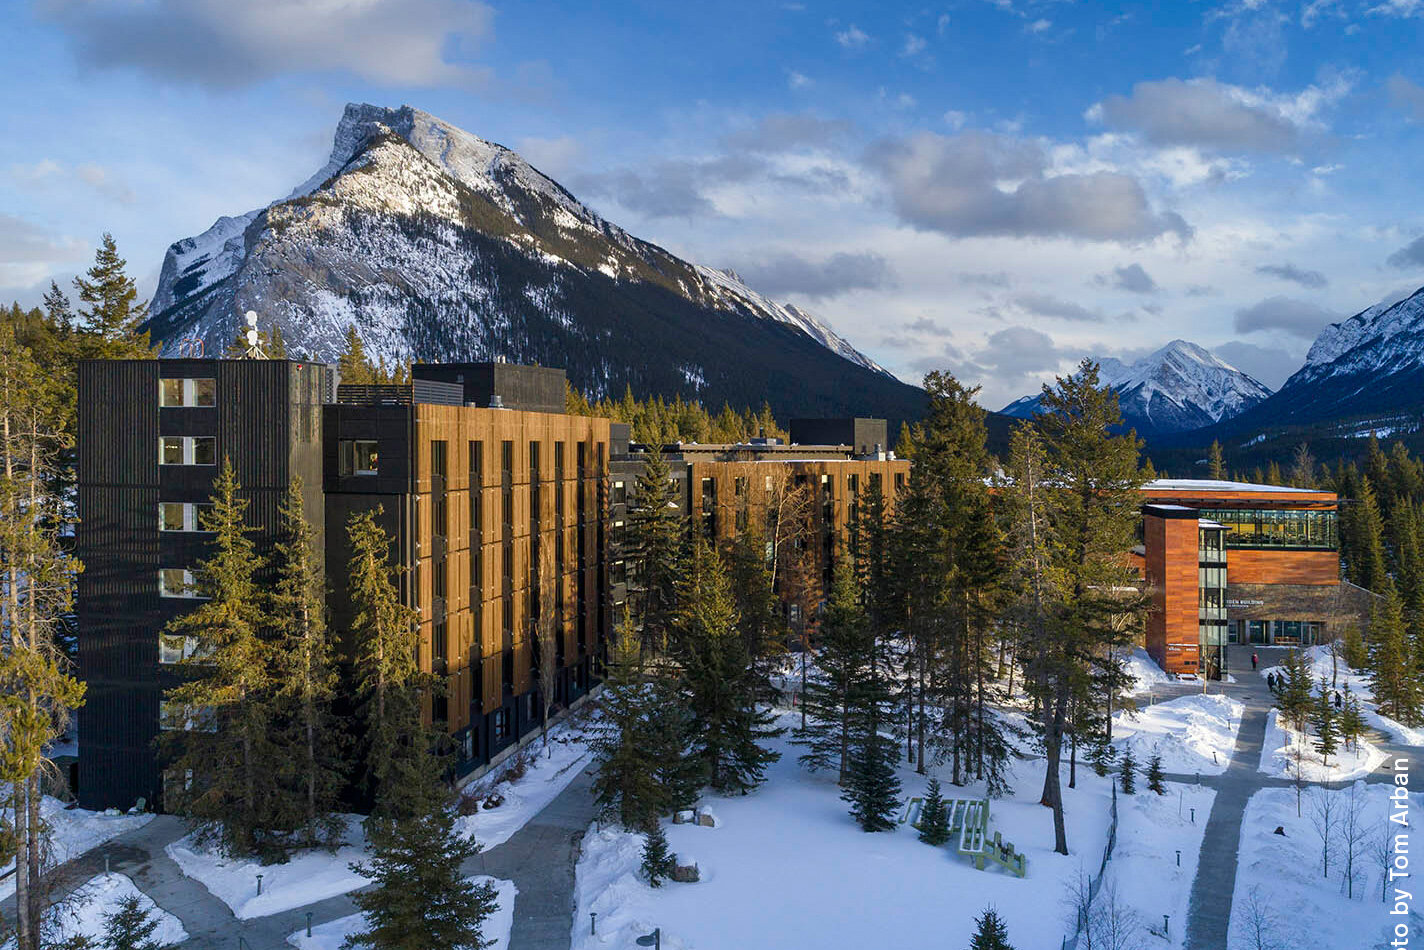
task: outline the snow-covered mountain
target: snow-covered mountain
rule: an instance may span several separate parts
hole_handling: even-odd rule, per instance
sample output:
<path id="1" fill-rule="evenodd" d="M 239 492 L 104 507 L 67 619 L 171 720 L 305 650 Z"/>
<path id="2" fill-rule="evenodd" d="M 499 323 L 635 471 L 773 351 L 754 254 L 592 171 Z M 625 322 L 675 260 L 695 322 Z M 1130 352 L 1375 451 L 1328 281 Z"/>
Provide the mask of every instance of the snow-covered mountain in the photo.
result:
<path id="1" fill-rule="evenodd" d="M 1235 417 L 1270 396 L 1270 390 L 1258 381 L 1196 344 L 1176 339 L 1150 355 L 1130 365 L 1109 357 L 1100 361 L 1100 380 L 1117 391 L 1125 425 L 1148 437 L 1159 434 L 1188 431 Z M 1000 411 L 1006 415 L 1028 419 L 1038 411 L 1042 394 L 1022 397 Z"/>
<path id="2" fill-rule="evenodd" d="M 147 327 L 169 354 L 185 339 L 200 338 L 207 353 L 221 353 L 236 335 L 244 311 L 255 310 L 263 327 L 278 323 L 290 351 L 334 360 L 349 326 L 356 326 L 369 353 L 384 360 L 504 360 L 564 366 L 575 386 L 593 395 L 662 393 L 738 405 L 768 401 L 783 414 L 873 414 L 898 419 L 919 415 L 924 393 L 900 382 L 807 311 L 771 300 L 746 286 L 736 274 L 687 262 L 612 225 L 513 151 L 477 137 L 417 109 L 351 104 L 340 121 L 329 162 L 287 197 L 241 216 L 221 218 L 203 234 L 175 242 L 165 256 Z"/>
<path id="3" fill-rule="evenodd" d="M 1232 422 L 1231 432 L 1289 426 L 1310 426 L 1365 417 L 1382 417 L 1401 414 L 1418 417 L 1424 410 L 1424 288 L 1404 299 L 1390 304 L 1378 304 L 1323 330 L 1310 349 L 1305 364 L 1269 399 Z"/>

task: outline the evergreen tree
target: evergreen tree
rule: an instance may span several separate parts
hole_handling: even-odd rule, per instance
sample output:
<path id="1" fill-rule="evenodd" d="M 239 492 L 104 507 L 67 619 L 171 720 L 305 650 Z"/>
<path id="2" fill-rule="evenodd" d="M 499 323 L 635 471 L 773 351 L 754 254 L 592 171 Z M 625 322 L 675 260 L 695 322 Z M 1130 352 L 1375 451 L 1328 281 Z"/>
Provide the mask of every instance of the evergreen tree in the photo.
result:
<path id="1" fill-rule="evenodd" d="M 1102 736 L 1093 746 L 1090 756 L 1090 760 L 1094 773 L 1099 777 L 1106 777 L 1112 769 L 1116 756 L 1116 748 Z"/>
<path id="2" fill-rule="evenodd" d="M 281 769 L 281 804 L 285 813 L 279 826 L 293 830 L 293 843 L 301 847 L 334 846 L 345 824 L 335 815 L 338 797 L 344 785 L 343 740 L 332 709 L 337 682 L 332 633 L 325 622 L 322 559 L 315 545 L 315 531 L 305 515 L 302 479 L 294 478 L 278 512 L 280 532 L 271 554 L 271 571 L 274 581 L 267 605 L 273 648 L 275 701 L 281 717 L 274 733 L 274 753 Z"/>
<path id="3" fill-rule="evenodd" d="M 1358 697 L 1353 694 L 1348 683 L 1344 686 L 1342 705 L 1339 715 L 1339 723 L 1338 728 L 1343 742 L 1348 746 L 1358 748 L 1358 741 L 1367 728 L 1367 723 Z"/>
<path id="4" fill-rule="evenodd" d="M 678 591 L 680 606 L 672 627 L 683 674 L 683 692 L 695 725 L 691 745 L 693 754 L 701 763 L 710 785 L 720 792 L 746 791 L 762 783 L 766 766 L 778 759 L 779 754 L 759 744 L 782 733 L 772 726 L 775 717 L 757 705 L 755 672 L 750 667 L 744 641 L 736 628 L 737 618 L 725 567 L 719 554 L 698 537 L 695 541 L 685 577 Z"/>
<path id="5" fill-rule="evenodd" d="M 664 879 L 671 877 L 676 865 L 676 858 L 670 851 L 666 835 L 660 824 L 654 823 L 644 834 L 645 841 L 642 853 L 641 869 L 650 886 L 656 888 L 660 887 Z"/>
<path id="6" fill-rule="evenodd" d="M 280 325 L 274 320 L 266 341 L 265 351 L 269 359 L 277 360 L 288 359 L 288 354 L 286 344 L 281 332 Z"/>
<path id="7" fill-rule="evenodd" d="M 1224 469 L 1221 443 L 1215 438 L 1209 447 L 1208 458 L 1208 478 L 1215 480 L 1220 480 L 1224 478 Z"/>
<path id="8" fill-rule="evenodd" d="M 455 832 L 454 819 L 443 801 L 424 800 L 424 813 L 412 813 L 386 823 L 385 831 L 373 839 L 372 856 L 367 863 L 351 865 L 354 871 L 373 880 L 373 888 L 354 892 L 351 899 L 365 915 L 365 928 L 349 936 L 342 948 L 369 948 L 373 950 L 427 950 L 438 947 L 453 950 L 480 950 L 494 942 L 483 935 L 484 922 L 498 909 L 496 888 L 488 881 L 476 884 L 466 879 L 462 865 L 480 851 L 480 844 Z M 427 768 L 437 769 L 433 760 Z"/>
<path id="9" fill-rule="evenodd" d="M 951 833 L 948 807 L 942 795 L 940 785 L 937 778 L 931 778 L 921 807 L 920 818 L 919 839 L 923 842 L 935 846 L 943 845 L 950 840 Z"/>
<path id="10" fill-rule="evenodd" d="M 1165 780 L 1160 752 L 1154 751 L 1149 760 L 1148 768 L 1146 774 L 1148 789 L 1158 795 L 1164 795 L 1166 791 Z"/>
<path id="11" fill-rule="evenodd" d="M 363 343 L 355 327 L 351 326 L 347 330 L 345 340 L 345 350 L 338 356 L 337 365 L 340 381 L 346 384 L 369 385 L 380 382 L 379 376 L 375 366 L 365 351 Z"/>
<path id="12" fill-rule="evenodd" d="M 901 784 L 896 769 L 898 749 L 894 739 L 879 732 L 872 722 L 863 725 L 852 743 L 847 781 L 840 797 L 850 805 L 851 815 L 865 832 L 893 831 L 897 825 L 895 817 L 900 805 Z"/>
<path id="13" fill-rule="evenodd" d="M 1131 547 L 1139 516 L 1140 490 L 1144 478 L 1137 461 L 1140 444 L 1134 434 L 1114 434 L 1122 421 L 1115 391 L 1101 383 L 1097 365 L 1086 359 L 1075 374 L 1058 379 L 1054 388 L 1045 387 L 1039 423 L 1043 434 L 1044 474 L 1036 490 L 1045 513 L 1037 557 L 1047 560 L 1033 597 L 1040 599 L 1025 652 L 1027 685 L 1038 709 L 1047 762 L 1041 802 L 1054 811 L 1055 851 L 1068 854 L 1060 774 L 1065 741 L 1070 740 L 1075 701 L 1081 701 L 1089 682 L 1108 692 L 1115 688 L 1114 653 L 1132 643 L 1135 621 L 1145 613 L 1146 601 L 1132 593 L 1133 571 L 1120 554 Z"/>
<path id="14" fill-rule="evenodd" d="M 282 846 L 273 836 L 273 805 L 278 799 L 278 763 L 272 750 L 271 650 L 261 637 L 263 618 L 256 581 L 259 563 L 246 521 L 247 500 L 239 496 L 240 487 L 230 459 L 225 459 L 201 526 L 212 533 L 209 555 L 195 569 L 196 593 L 203 598 L 194 609 L 171 620 L 163 632 L 169 647 L 182 655 L 179 666 L 189 677 L 165 693 L 165 741 L 173 774 L 194 776 L 191 782 L 170 784 L 167 806 L 185 816 L 201 840 L 214 840 L 230 853 L 274 858 Z"/>
<path id="15" fill-rule="evenodd" d="M 841 785 L 846 781 L 851 738 L 858 720 L 867 714 L 864 706 L 866 680 L 870 675 L 874 642 L 865 613 L 860 603 L 852 566 L 847 558 L 839 558 L 835 566 L 829 601 L 819 631 L 815 675 L 809 678 L 802 699 L 807 724 L 793 731 L 794 742 L 808 747 L 798 760 L 811 770 L 835 768 Z"/>
<path id="16" fill-rule="evenodd" d="M 1008 941 L 1006 925 L 991 906 L 985 910 L 976 920 L 977 928 L 968 950 L 1014 950 Z"/>
<path id="17" fill-rule="evenodd" d="M 1420 721 L 1421 693 L 1417 674 L 1413 667 L 1406 642 L 1402 602 L 1392 583 L 1385 588 L 1382 600 L 1375 605 L 1369 628 L 1371 686 L 1380 712 L 1406 725 L 1415 726 Z"/>
<path id="18" fill-rule="evenodd" d="M 1367 476 L 1362 480 L 1360 496 L 1355 504 L 1347 509 L 1345 532 L 1349 539 L 1346 554 L 1345 574 L 1347 578 L 1357 585 L 1376 593 L 1383 593 L 1388 577 L 1384 540 L 1383 522 L 1374 487 Z"/>
<path id="19" fill-rule="evenodd" d="M 670 471 L 659 446 L 652 446 L 646 454 L 643 471 L 639 474 L 628 510 L 625 555 L 628 576 L 630 616 L 644 649 L 659 652 L 665 649 L 677 602 L 677 579 L 680 572 L 683 524 L 671 496 Z"/>
<path id="20" fill-rule="evenodd" d="M 431 799 L 441 797 L 442 791 L 432 780 L 430 750 L 435 738 L 422 722 L 420 691 L 430 683 L 417 667 L 418 613 L 402 603 L 395 581 L 396 569 L 391 560 L 392 539 L 378 520 L 384 512 L 379 508 L 353 515 L 346 527 L 351 553 L 347 574 L 353 619 L 351 625 L 356 713 L 363 742 L 360 758 L 363 786 L 372 799 L 372 817 L 385 820 L 430 814 L 434 809 Z"/>
<path id="21" fill-rule="evenodd" d="M 693 725 L 681 698 L 669 687 L 666 676 L 654 672 L 625 623 L 612 644 L 600 705 L 603 715 L 596 721 L 590 746 L 597 771 L 592 790 L 601 815 L 617 819 L 627 829 L 638 830 L 651 829 L 661 815 L 693 804 L 700 781 L 700 763 L 688 756 L 687 746 Z"/>
<path id="22" fill-rule="evenodd" d="M 1298 650 L 1292 650 L 1286 657 L 1283 666 L 1283 680 L 1278 687 L 1275 705 L 1285 722 L 1297 730 L 1303 730 L 1312 708 L 1313 685 L 1312 674 L 1302 653 Z"/>
<path id="23" fill-rule="evenodd" d="M 758 690 L 766 702 L 772 702 L 775 693 L 770 678 L 774 665 L 786 654 L 784 623 L 775 594 L 772 589 L 771 574 L 766 555 L 766 540 L 760 524 L 747 519 L 746 527 L 739 531 L 729 547 L 728 564 L 735 606 L 740 619 L 739 628 L 757 672 Z"/>
<path id="24" fill-rule="evenodd" d="M 148 331 L 139 329 L 147 315 L 147 305 L 137 301 L 137 284 L 126 273 L 126 261 L 118 255 L 116 244 L 111 234 L 105 233 L 95 256 L 95 260 L 84 276 L 75 278 L 74 283 L 81 306 L 78 312 L 80 324 L 89 336 L 86 357 L 113 359 L 152 356 Z"/>
<path id="25" fill-rule="evenodd" d="M 153 936 L 160 920 L 149 908 L 145 908 L 143 899 L 138 894 L 130 894 L 120 900 L 115 910 L 105 915 L 104 924 L 104 950 L 166 950 L 170 945 L 161 943 Z"/>
<path id="26" fill-rule="evenodd" d="M 1315 699 L 1312 720 L 1317 736 L 1315 748 L 1322 756 L 1322 763 L 1328 766 L 1328 757 L 1338 749 L 1338 721 L 1327 686 L 1322 681 Z"/>
<path id="27" fill-rule="evenodd" d="M 1121 789 L 1125 794 L 1135 794 L 1137 765 L 1131 745 L 1127 745 L 1124 749 L 1119 766 L 1120 783 Z"/>

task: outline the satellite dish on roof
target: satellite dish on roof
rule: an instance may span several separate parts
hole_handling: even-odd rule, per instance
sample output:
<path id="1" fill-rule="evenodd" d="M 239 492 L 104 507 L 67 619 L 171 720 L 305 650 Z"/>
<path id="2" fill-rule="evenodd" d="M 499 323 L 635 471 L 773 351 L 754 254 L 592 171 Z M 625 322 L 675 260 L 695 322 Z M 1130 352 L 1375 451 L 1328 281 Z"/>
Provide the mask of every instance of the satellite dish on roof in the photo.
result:
<path id="1" fill-rule="evenodd" d="M 245 320 L 248 327 L 254 330 L 257 326 L 258 316 L 254 310 L 248 310 L 245 314 Z"/>
<path id="2" fill-rule="evenodd" d="M 243 335 L 246 345 L 246 350 L 243 356 L 248 359 L 267 359 L 266 355 L 262 350 L 260 344 L 260 336 L 257 326 L 258 315 L 254 310 L 248 310 L 244 316 L 247 327 Z"/>

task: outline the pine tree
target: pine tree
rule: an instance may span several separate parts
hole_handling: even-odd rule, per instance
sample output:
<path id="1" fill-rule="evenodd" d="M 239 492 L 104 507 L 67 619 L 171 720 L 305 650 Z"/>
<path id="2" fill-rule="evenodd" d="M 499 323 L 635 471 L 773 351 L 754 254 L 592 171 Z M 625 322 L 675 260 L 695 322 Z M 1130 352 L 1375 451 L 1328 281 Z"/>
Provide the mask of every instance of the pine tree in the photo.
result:
<path id="1" fill-rule="evenodd" d="M 1093 745 L 1090 755 L 1090 763 L 1095 774 L 1099 777 L 1106 777 L 1112 769 L 1116 756 L 1116 748 L 1103 736 Z"/>
<path id="2" fill-rule="evenodd" d="M 293 830 L 293 843 L 300 847 L 332 846 L 345 824 L 335 815 L 337 800 L 345 782 L 342 737 L 332 709 L 337 684 L 332 633 L 325 622 L 322 560 L 315 544 L 315 531 L 305 515 L 303 483 L 295 477 L 278 511 L 280 533 L 269 558 L 273 582 L 267 608 L 273 644 L 273 687 L 280 720 L 274 735 L 274 753 L 281 768 L 281 804 L 285 813 L 279 826 Z"/>
<path id="3" fill-rule="evenodd" d="M 378 520 L 384 514 L 380 507 L 353 516 L 346 526 L 351 554 L 347 574 L 353 619 L 351 625 L 356 713 L 364 743 L 359 758 L 364 788 L 372 800 L 372 818 L 396 819 L 430 813 L 434 808 L 429 799 L 440 795 L 440 790 L 430 777 L 432 766 L 429 751 L 434 739 L 421 720 L 421 690 L 430 684 L 417 667 L 418 613 L 402 604 L 395 581 L 396 569 L 391 560 L 392 540 Z"/>
<path id="4" fill-rule="evenodd" d="M 665 649 L 677 601 L 677 579 L 680 572 L 683 524 L 672 498 L 668 465 L 659 446 L 652 446 L 646 454 L 643 471 L 638 476 L 628 511 L 625 556 L 628 573 L 630 614 L 644 649 L 659 652 Z"/>
<path id="5" fill-rule="evenodd" d="M 691 744 L 694 756 L 700 760 L 710 785 L 720 792 L 747 791 L 763 782 L 766 767 L 779 758 L 779 754 L 762 746 L 761 742 L 781 734 L 782 730 L 771 727 L 775 717 L 758 706 L 754 671 L 750 667 L 744 641 L 736 628 L 737 621 L 726 570 L 718 553 L 698 537 L 695 541 L 685 577 L 679 588 L 679 609 L 672 626 L 683 675 L 683 691 L 695 724 Z"/>
<path id="6" fill-rule="evenodd" d="M 1388 577 L 1384 540 L 1383 520 L 1374 488 L 1369 477 L 1362 479 L 1360 496 L 1355 504 L 1347 509 L 1348 515 L 1344 528 L 1349 540 L 1345 568 L 1346 577 L 1357 585 L 1376 593 L 1383 593 Z"/>
<path id="7" fill-rule="evenodd" d="M 942 795 L 940 785 L 937 778 L 931 778 L 921 807 L 920 816 L 919 840 L 934 846 L 942 845 L 950 840 L 951 833 L 948 807 Z"/>
<path id="8" fill-rule="evenodd" d="M 994 909 L 990 906 L 976 920 L 977 928 L 968 950 L 1014 950 L 1008 941 L 1006 925 Z"/>
<path id="9" fill-rule="evenodd" d="M 1208 457 L 1208 478 L 1215 480 L 1220 480 L 1224 478 L 1224 469 L 1222 449 L 1220 442 L 1214 439 L 1209 448 Z"/>
<path id="10" fill-rule="evenodd" d="M 770 678 L 773 667 L 786 653 L 785 626 L 771 582 L 771 575 L 766 556 L 766 540 L 759 524 L 748 519 L 746 527 L 738 533 L 728 549 L 728 565 L 735 605 L 740 619 L 739 628 L 757 671 L 758 689 L 768 703 L 775 697 Z"/>
<path id="11" fill-rule="evenodd" d="M 1367 728 L 1367 723 L 1358 697 L 1353 694 L 1348 683 L 1344 686 L 1342 705 L 1339 715 L 1339 731 L 1343 742 L 1348 746 L 1358 747 L 1358 741 Z"/>
<path id="12" fill-rule="evenodd" d="M 811 771 L 834 768 L 842 785 L 846 781 L 851 738 L 858 718 L 864 716 L 864 687 L 871 668 L 873 641 L 866 615 L 860 603 L 852 566 L 847 558 L 840 558 L 835 565 L 831 594 L 819 630 L 815 675 L 808 680 L 802 699 L 807 725 L 793 731 L 793 741 L 809 749 L 798 758 Z"/>
<path id="13" fill-rule="evenodd" d="M 170 783 L 168 806 L 186 817 L 200 840 L 216 841 L 230 853 L 274 858 L 282 846 L 273 837 L 272 804 L 278 800 L 277 763 L 272 747 L 271 654 L 261 635 L 263 616 L 255 577 L 260 566 L 246 520 L 247 500 L 239 495 L 240 487 L 230 459 L 225 458 L 202 527 L 211 532 L 210 553 L 194 570 L 197 594 L 203 598 L 194 609 L 171 620 L 162 635 L 184 655 L 179 667 L 191 677 L 166 693 L 164 744 L 171 755 L 170 774 L 193 776 L 192 782 Z"/>
<path id="14" fill-rule="evenodd" d="M 269 359 L 277 360 L 288 359 L 288 354 L 286 344 L 281 332 L 280 325 L 274 320 L 266 342 L 265 351 Z"/>
<path id="15" fill-rule="evenodd" d="M 664 879 L 671 877 L 677 860 L 670 851 L 666 835 L 660 824 L 654 823 L 644 834 L 645 841 L 642 856 L 641 869 L 650 886 L 656 888 L 660 887 Z"/>
<path id="16" fill-rule="evenodd" d="M 159 918 L 148 908 L 144 907 L 144 901 L 138 894 L 129 894 L 120 900 L 115 910 L 105 915 L 104 924 L 104 950 L 166 950 L 170 945 L 160 943 L 153 935 L 159 924 Z"/>
<path id="17" fill-rule="evenodd" d="M 340 381 L 345 384 L 370 385 L 379 382 L 377 370 L 365 351 L 363 343 L 355 327 L 351 326 L 347 330 L 344 350 L 338 357 L 337 364 Z"/>
<path id="18" fill-rule="evenodd" d="M 1283 666 L 1283 681 L 1278 687 L 1275 705 L 1285 722 L 1297 730 L 1303 730 L 1312 708 L 1313 684 L 1312 675 L 1303 654 L 1298 650 L 1292 650 L 1286 657 Z"/>
<path id="19" fill-rule="evenodd" d="M 1146 774 L 1148 789 L 1158 795 L 1164 795 L 1166 791 L 1165 780 L 1160 752 L 1154 751 L 1149 760 L 1148 768 Z"/>
<path id="20" fill-rule="evenodd" d="M 1385 587 L 1383 599 L 1375 605 L 1369 628 L 1371 686 L 1380 712 L 1406 725 L 1418 725 L 1421 709 L 1421 691 L 1406 643 L 1402 604 L 1396 588 L 1391 584 Z"/>
<path id="21" fill-rule="evenodd" d="M 118 255 L 116 244 L 111 234 L 105 233 L 95 255 L 95 261 L 83 277 L 75 277 L 74 283 L 81 305 L 78 316 L 90 342 L 85 356 L 89 358 L 120 359 L 152 356 L 148 331 L 139 329 L 147 315 L 147 305 L 137 301 L 137 284 L 126 273 L 126 261 Z"/>
<path id="22" fill-rule="evenodd" d="M 900 806 L 901 785 L 896 769 L 899 747 L 894 739 L 881 733 L 871 724 L 865 724 L 852 743 L 847 781 L 840 797 L 851 806 L 850 813 L 865 832 L 893 831 L 896 826 L 895 816 Z"/>
<path id="23" fill-rule="evenodd" d="M 1127 745 L 1124 749 L 1119 765 L 1120 785 L 1123 792 L 1130 795 L 1135 794 L 1137 765 L 1131 745 Z"/>
<path id="24" fill-rule="evenodd" d="M 601 816 L 616 818 L 625 829 L 642 830 L 651 828 L 662 814 L 692 805 L 700 782 L 700 764 L 686 753 L 692 724 L 681 698 L 670 689 L 665 676 L 654 672 L 625 623 L 612 646 L 600 704 L 602 714 L 594 725 L 590 746 L 597 771 L 592 788 Z"/>
<path id="25" fill-rule="evenodd" d="M 1326 685 L 1322 682 L 1315 700 L 1312 721 L 1317 737 L 1315 745 L 1316 751 L 1322 755 L 1322 763 L 1328 766 L 1328 757 L 1338 749 L 1338 723 L 1336 714 Z"/>
<path id="26" fill-rule="evenodd" d="M 364 929 L 348 937 L 342 948 L 369 948 L 373 950 L 426 950 L 437 947 L 455 950 L 480 950 L 494 942 L 483 935 L 484 923 L 498 908 L 496 887 L 489 880 L 476 884 L 466 879 L 461 866 L 480 851 L 479 844 L 456 833 L 453 818 L 444 803 L 426 800 L 424 813 L 409 814 L 387 823 L 386 830 L 374 839 L 370 861 L 352 866 L 354 871 L 372 879 L 373 888 L 352 893 L 352 900 L 365 915 Z"/>

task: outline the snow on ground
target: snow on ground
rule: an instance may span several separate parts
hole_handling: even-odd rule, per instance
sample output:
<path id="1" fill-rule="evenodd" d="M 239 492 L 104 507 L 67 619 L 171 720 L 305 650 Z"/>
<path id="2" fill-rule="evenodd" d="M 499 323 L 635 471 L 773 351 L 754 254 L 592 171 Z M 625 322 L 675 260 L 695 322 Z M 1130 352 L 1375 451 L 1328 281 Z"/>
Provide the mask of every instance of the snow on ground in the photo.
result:
<path id="1" fill-rule="evenodd" d="M 1148 654 L 1144 649 L 1139 647 L 1134 649 L 1130 655 L 1125 658 L 1124 668 L 1134 685 L 1125 692 L 1132 693 L 1144 692 L 1155 686 L 1166 685 L 1173 681 Z"/>
<path id="2" fill-rule="evenodd" d="M 1119 794 L 1119 834 L 1105 884 L 1116 889 L 1119 900 L 1134 910 L 1141 925 L 1161 931 L 1164 915 L 1170 916 L 1165 946 L 1182 946 L 1185 938 L 1188 906 L 1205 828 L 1216 792 L 1203 786 L 1168 783 L 1166 795 L 1153 795 L 1140 780 L 1137 795 Z M 1180 867 L 1177 862 L 1178 849 L 1181 853 Z M 1140 943 L 1148 945 L 1145 934 Z M 1154 939 L 1149 946 L 1160 946 Z"/>
<path id="3" fill-rule="evenodd" d="M 367 857 L 360 816 L 349 815 L 343 845 L 334 853 L 320 850 L 298 854 L 285 864 L 263 865 L 255 859 L 227 857 L 211 849 L 197 847 L 189 834 L 170 844 L 165 849 L 185 875 L 198 881 L 216 897 L 228 905 L 239 920 L 267 916 L 342 894 L 366 885 L 370 880 L 349 869 L 349 865 Z M 258 895 L 258 874 L 262 876 L 262 893 Z"/>
<path id="4" fill-rule="evenodd" d="M 51 946 L 75 937 L 86 936 L 97 940 L 103 938 L 107 916 L 117 912 L 121 900 L 137 894 L 141 905 L 158 922 L 152 937 L 161 946 L 185 941 L 189 937 L 177 917 L 159 908 L 124 875 L 112 873 L 94 877 L 82 887 L 54 918 L 55 929 L 51 936 Z"/>
<path id="5" fill-rule="evenodd" d="M 69 810 L 61 800 L 46 796 L 42 803 L 42 814 L 53 830 L 51 838 L 53 864 L 59 864 L 77 857 L 118 835 L 141 827 L 153 818 L 152 814 L 129 815 L 89 811 L 78 809 Z M 13 894 L 15 887 L 14 876 L 10 875 L 0 882 L 0 901 Z M 12 860 L 0 867 L 0 874 L 14 867 Z"/>
<path id="6" fill-rule="evenodd" d="M 1315 747 L 1316 737 L 1287 727 L 1279 721 L 1278 711 L 1273 709 L 1269 713 L 1265 738 L 1258 770 L 1278 778 L 1295 778 L 1297 749 L 1300 756 L 1300 767 L 1306 781 L 1317 782 L 1348 781 L 1370 775 L 1387 758 L 1386 753 L 1365 739 L 1360 739 L 1354 748 L 1346 748 L 1342 743 L 1331 756 L 1327 765 Z"/>
<path id="7" fill-rule="evenodd" d="M 783 758 L 768 769 L 768 782 L 748 795 L 706 799 L 717 810 L 718 828 L 666 824 L 669 843 L 682 861 L 696 861 L 703 879 L 697 884 L 666 883 L 654 891 L 638 876 L 643 838 L 614 828 L 588 831 L 577 872 L 573 950 L 620 950 L 658 925 L 668 950 L 743 950 L 750 947 L 956 947 L 968 945 L 974 918 L 992 903 L 1006 920 L 1011 943 L 1020 947 L 1058 947 L 1065 930 L 1061 903 L 1066 883 L 1086 867 L 1095 871 L 1106 842 L 1111 791 L 1108 782 L 1079 767 L 1077 789 L 1064 787 L 1071 857 L 1053 854 L 1052 813 L 1038 804 L 1043 772 L 1041 760 L 1014 763 L 1014 794 L 990 804 L 990 828 L 1028 856 L 1028 875 L 1022 880 L 992 866 L 980 872 L 950 847 L 933 848 L 920 842 L 908 824 L 890 833 L 865 834 L 852 822 L 832 774 L 806 772 L 795 760 L 800 751 L 781 738 L 775 742 Z M 922 795 L 928 778 L 901 767 L 905 797 Z M 948 769 L 937 770 L 949 798 L 981 796 L 978 786 L 957 789 L 947 783 Z M 597 912 L 597 935 L 590 935 L 590 912 Z M 786 715 L 782 724 L 794 725 L 799 717 Z"/>
<path id="8" fill-rule="evenodd" d="M 1120 752 L 1130 746 L 1139 765 L 1145 768 L 1154 751 L 1161 753 L 1164 771 L 1174 773 L 1220 774 L 1226 770 L 1234 749 L 1244 707 L 1242 703 L 1220 694 L 1202 694 L 1194 693 L 1129 711 L 1117 712 L 1113 718 L 1114 745 Z"/>
<path id="9" fill-rule="evenodd" d="M 492 776 L 487 776 L 463 791 L 461 795 L 483 801 L 494 792 L 503 798 L 503 803 L 497 807 L 457 819 L 456 830 L 466 837 L 472 837 L 486 848 L 492 848 L 506 841 L 569 785 L 588 762 L 588 720 L 584 718 L 574 722 L 565 722 L 550 730 L 547 751 L 541 738 L 535 739 L 526 749 L 528 766 L 524 775 L 517 780 L 509 781 L 507 775 L 511 760 Z"/>
<path id="10" fill-rule="evenodd" d="M 355 914 L 313 927 L 309 938 L 304 929 L 288 936 L 287 942 L 301 950 L 341 950 L 347 936 L 364 928 L 364 914 Z M 507 950 L 513 918 L 513 907 L 517 890 L 513 882 L 485 876 L 477 876 L 469 879 L 474 882 L 492 881 L 498 889 L 498 909 L 486 919 L 482 932 L 485 939 L 492 941 L 484 950 Z"/>
<path id="11" fill-rule="evenodd" d="M 1312 820 L 1312 796 L 1332 796 L 1336 822 L 1349 806 L 1350 789 L 1307 788 L 1301 817 L 1297 817 L 1296 792 L 1290 788 L 1263 789 L 1251 796 L 1243 821 L 1230 928 L 1229 950 L 1249 950 L 1257 945 L 1251 935 L 1251 896 L 1254 889 L 1258 905 L 1265 910 L 1273 942 L 1268 945 L 1280 947 L 1359 948 L 1391 946 L 1394 925 L 1406 922 L 1416 944 L 1424 932 L 1424 921 L 1416 911 L 1408 915 L 1391 916 L 1392 903 L 1381 902 L 1382 863 L 1376 855 L 1383 834 L 1409 830 L 1404 826 L 1387 822 L 1393 785 L 1356 783 L 1353 787 L 1363 804 L 1364 852 L 1358 863 L 1353 899 L 1347 898 L 1343 870 L 1344 842 L 1337 828 L 1328 880 L 1323 873 L 1320 838 Z M 1424 808 L 1424 794 L 1409 795 L 1411 820 Z M 1406 878 L 1393 883 L 1413 891 Z M 1284 837 L 1273 834 L 1278 825 L 1286 832 Z"/>
<path id="12" fill-rule="evenodd" d="M 1343 659 L 1334 657 L 1330 644 L 1306 648 L 1304 652 L 1317 685 L 1321 683 L 1342 692 L 1348 684 L 1351 693 L 1360 699 L 1364 717 L 1370 727 L 1386 735 L 1396 744 L 1424 747 L 1424 729 L 1407 726 L 1381 714 L 1374 701 L 1369 674 L 1349 667 Z M 1284 677 L 1284 667 L 1276 666 L 1260 670 L 1262 678 L 1272 673 Z"/>

